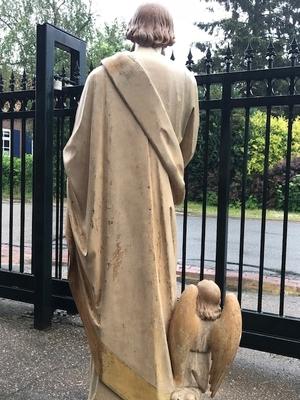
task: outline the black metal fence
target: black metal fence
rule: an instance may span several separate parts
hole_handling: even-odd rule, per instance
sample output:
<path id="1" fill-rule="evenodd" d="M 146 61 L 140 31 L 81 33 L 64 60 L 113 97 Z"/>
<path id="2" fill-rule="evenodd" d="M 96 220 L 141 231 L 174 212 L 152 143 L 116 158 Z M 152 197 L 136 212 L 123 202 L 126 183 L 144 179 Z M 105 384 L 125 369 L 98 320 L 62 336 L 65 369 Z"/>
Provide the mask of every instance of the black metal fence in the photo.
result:
<path id="1" fill-rule="evenodd" d="M 246 53 L 247 71 L 230 72 L 231 58 L 229 52 L 225 61 L 226 73 L 211 73 L 211 55 L 209 50 L 206 57 L 206 75 L 196 75 L 200 95 L 201 127 L 198 152 L 203 153 L 201 170 L 196 170 L 202 209 L 196 217 L 189 215 L 189 190 L 185 201 L 182 219 L 181 268 L 179 275 L 183 289 L 187 279 L 200 279 L 213 275 L 225 294 L 227 275 L 230 288 L 236 291 L 243 308 L 244 328 L 242 342 L 244 346 L 300 358 L 300 318 L 295 314 L 287 316 L 285 311 L 286 293 L 286 258 L 288 250 L 289 202 L 289 188 L 293 134 L 293 122 L 299 113 L 300 98 L 297 83 L 300 73 L 300 67 L 296 65 L 297 47 L 294 42 L 291 53 L 291 67 L 273 68 L 271 50 L 267 55 L 269 59 L 269 69 L 251 71 L 252 51 L 249 47 Z M 28 81 L 25 74 L 18 88 L 12 75 L 7 89 L 3 90 L 3 83 L 0 79 L 0 127 L 8 126 L 12 133 L 17 124 L 23 133 L 28 131 L 33 137 L 33 187 L 31 186 L 29 158 L 25 153 L 24 134 L 20 146 L 20 161 L 10 155 L 8 170 L 8 193 L 4 189 L 4 178 L 2 173 L 0 180 L 2 206 L 0 211 L 1 241 L 0 296 L 35 304 L 35 327 L 41 329 L 50 326 L 52 311 L 58 308 L 76 312 L 67 281 L 67 270 L 68 256 L 63 234 L 65 202 L 65 178 L 62 160 L 62 150 L 72 130 L 77 104 L 82 90 L 85 77 L 86 54 L 84 42 L 46 23 L 38 28 L 37 55 L 37 77 Z M 264 290 L 268 276 L 265 266 L 269 159 L 270 155 L 271 120 L 274 110 L 287 116 L 285 187 L 281 238 L 282 242 L 279 294 L 272 297 L 272 301 L 278 299 L 278 309 L 265 310 L 263 301 L 267 295 Z M 247 283 L 247 229 L 248 169 L 249 141 L 251 137 L 251 114 L 259 108 L 265 113 L 261 216 L 256 226 L 260 226 L 259 245 L 255 248 L 258 258 L 251 297 L 249 306 Z M 241 165 L 239 191 L 240 216 L 235 221 L 235 229 L 238 222 L 237 258 L 235 271 L 231 271 L 232 260 L 227 261 L 228 234 L 231 230 L 228 212 L 233 181 L 231 164 L 234 159 L 232 123 L 236 109 L 242 114 L 243 131 L 240 149 Z M 217 209 L 216 217 L 210 217 L 209 198 L 211 164 L 218 179 L 216 191 Z M 55 72 L 55 48 L 68 55 L 66 64 L 60 74 Z M 287 93 L 272 90 L 277 80 L 288 80 Z M 210 152 L 211 144 L 218 136 L 216 147 L 218 155 L 215 162 L 210 163 Z M 199 234 L 195 240 L 189 230 L 192 218 L 196 218 L 196 229 Z M 16 184 L 14 171 L 16 163 L 20 163 L 20 184 Z M 187 186 L 191 186 L 193 167 L 192 163 L 186 175 Z M 189 257 L 191 240 L 197 249 L 197 257 Z M 187 67 L 192 68 L 193 58 L 189 53 Z M 0 163 L 2 172 L 4 158 L 1 146 Z M 257 96 L 253 90 L 257 85 L 261 88 Z M 210 254 L 211 247 L 217 249 Z"/>
<path id="2" fill-rule="evenodd" d="M 300 66 L 295 65 L 300 50 L 294 39 L 290 48 L 290 67 L 273 68 L 275 53 L 271 42 L 266 53 L 268 64 L 267 69 L 251 70 L 254 53 L 250 45 L 245 52 L 246 71 L 231 71 L 231 55 L 229 47 L 224 61 L 225 73 L 211 73 L 212 59 L 210 49 L 205 56 L 206 74 L 196 76 L 201 95 L 200 105 L 201 111 L 201 135 L 198 150 L 203 156 L 202 170 L 198 172 L 198 179 L 202 179 L 200 186 L 202 204 L 201 219 L 200 237 L 198 242 L 199 256 L 198 270 L 200 279 L 213 274 L 224 295 L 227 286 L 236 291 L 243 310 L 243 331 L 242 346 L 300 357 L 300 340 L 299 297 L 292 297 L 293 306 L 286 310 L 284 305 L 292 298 L 286 294 L 288 252 L 295 255 L 292 275 L 288 277 L 296 281 L 295 292 L 299 291 L 300 271 L 294 272 L 300 260 L 300 254 L 294 237 L 288 236 L 291 170 L 291 158 L 300 155 L 292 153 L 292 143 L 300 140 L 293 128 L 296 119 L 300 114 L 300 97 L 298 81 L 300 77 Z M 288 124 L 284 136 L 284 175 L 282 217 L 275 222 L 278 232 L 280 252 L 280 260 L 272 258 L 274 264 L 273 269 L 266 268 L 267 232 L 268 221 L 267 216 L 271 148 L 270 144 L 273 132 L 272 119 L 284 116 Z M 259 110 L 264 115 L 263 144 L 261 161 L 262 165 L 259 212 L 259 218 L 255 222 L 257 230 L 255 239 L 256 247 L 249 249 L 257 254 L 256 260 L 250 265 L 245 262 L 247 250 L 247 201 L 251 195 L 250 175 L 248 170 L 249 146 L 251 138 L 251 115 Z M 217 210 L 214 241 L 215 251 L 206 256 L 207 246 L 212 238 L 207 235 L 209 203 L 208 194 L 209 180 L 217 178 L 217 188 L 216 192 Z M 184 203 L 182 258 L 182 288 L 184 288 L 187 263 L 189 259 L 187 244 L 190 238 L 188 230 L 189 196 L 188 192 Z M 210 149 L 217 145 L 210 143 L 216 140 L 218 135 L 218 156 L 213 164 L 214 174 L 210 170 Z M 228 234 L 235 235 L 236 254 L 231 254 L 230 264 L 227 256 L 229 239 Z M 252 283 L 250 296 L 243 290 L 247 283 L 245 268 L 252 267 L 251 279 Z M 230 200 L 238 196 L 238 207 L 235 200 L 235 219 L 230 219 L 228 213 Z M 233 120 L 237 112 L 242 121 L 242 131 L 238 132 L 233 130 Z M 241 161 L 239 167 L 234 165 L 238 155 Z M 288 238 L 293 240 L 293 247 L 288 248 Z M 192 167 L 190 165 L 186 181 L 190 178 Z M 240 134 L 240 144 L 236 146 L 237 134 Z M 230 274 L 231 281 L 226 285 L 226 276 Z M 187 64 L 192 69 L 192 60 L 190 56 Z M 300 234 L 300 224 L 293 230 Z M 232 190 L 239 193 L 232 196 Z M 207 263 L 212 266 L 206 270 Z M 268 294 L 272 290 L 272 297 Z M 229 221 L 231 226 L 228 232 Z"/>
<path id="3" fill-rule="evenodd" d="M 1 259 L 0 274 L 1 296 L 33 302 L 33 284 L 32 275 L 31 259 L 31 205 L 26 202 L 27 196 L 31 197 L 32 189 L 32 183 L 27 177 L 32 175 L 32 156 L 26 156 L 26 133 L 32 137 L 34 133 L 35 109 L 35 79 L 29 80 L 24 71 L 20 82 L 16 83 L 16 78 L 12 72 L 6 89 L 1 75 L 0 80 L 0 130 L 2 138 L 0 144 L 0 168 L 1 172 L 0 179 L 0 194 L 1 200 L 0 217 Z M 14 157 L 15 142 L 16 138 L 15 132 L 21 140 L 18 144 L 19 158 Z"/>

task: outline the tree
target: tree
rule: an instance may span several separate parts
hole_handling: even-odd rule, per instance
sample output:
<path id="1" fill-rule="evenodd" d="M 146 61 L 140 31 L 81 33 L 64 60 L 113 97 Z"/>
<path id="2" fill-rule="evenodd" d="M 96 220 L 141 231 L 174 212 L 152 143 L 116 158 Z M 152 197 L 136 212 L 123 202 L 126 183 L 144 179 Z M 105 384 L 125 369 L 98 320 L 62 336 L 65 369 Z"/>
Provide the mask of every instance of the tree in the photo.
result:
<path id="1" fill-rule="evenodd" d="M 88 41 L 92 36 L 94 28 L 94 20 L 89 7 L 80 0 L 63 0 L 59 1 L 55 0 L 50 1 L 44 0 L 7 0 L 0 3 L 0 28 L 2 32 L 0 51 L 0 62 L 1 66 L 6 65 L 21 67 L 25 67 L 33 72 L 35 64 L 35 54 L 36 24 L 45 22 L 49 22 L 66 30 Z"/>
<path id="2" fill-rule="evenodd" d="M 95 66 L 99 64 L 102 59 L 111 55 L 117 52 L 125 49 L 129 50 L 128 45 L 124 41 L 126 29 L 126 24 L 122 21 L 121 22 L 116 19 L 110 25 L 105 22 L 103 29 L 99 30 L 96 30 L 96 34 L 95 37 L 91 43 L 88 53 L 88 58 L 91 63 Z"/>
<path id="3" fill-rule="evenodd" d="M 253 67 L 263 67 L 266 63 L 266 57 L 268 42 L 271 38 L 274 44 L 276 54 L 275 61 L 275 65 L 283 65 L 287 63 L 287 58 L 289 45 L 293 37 L 300 39 L 299 31 L 300 25 L 300 4 L 299 0 L 216 0 L 228 13 L 228 17 L 211 22 L 201 22 L 197 23 L 199 28 L 212 35 L 218 34 L 218 41 L 215 45 L 216 49 L 215 56 L 225 55 L 226 51 L 227 43 L 231 45 L 233 53 L 233 66 L 238 69 L 243 64 L 244 56 L 244 52 L 250 40 L 253 48 L 255 57 L 253 61 Z M 203 52 L 208 43 L 201 42 L 196 45 Z M 213 4 L 209 9 L 213 14 L 216 10 Z M 204 0 L 208 3 L 215 3 L 215 1 L 209 0 Z M 223 32 L 223 37 L 219 34 Z"/>
<path id="4" fill-rule="evenodd" d="M 25 67 L 28 73 L 34 73 L 35 69 L 36 45 L 36 24 L 47 22 L 51 23 L 65 30 L 86 41 L 88 45 L 88 61 L 98 62 L 103 56 L 107 56 L 124 47 L 124 32 L 125 28 L 124 24 L 115 20 L 112 25 L 105 24 L 102 30 L 95 27 L 95 19 L 91 10 L 91 0 L 87 3 L 82 0 L 7 0 L 0 2 L 0 69 L 7 76 L 7 72 L 8 66 L 13 68 L 20 73 Z"/>

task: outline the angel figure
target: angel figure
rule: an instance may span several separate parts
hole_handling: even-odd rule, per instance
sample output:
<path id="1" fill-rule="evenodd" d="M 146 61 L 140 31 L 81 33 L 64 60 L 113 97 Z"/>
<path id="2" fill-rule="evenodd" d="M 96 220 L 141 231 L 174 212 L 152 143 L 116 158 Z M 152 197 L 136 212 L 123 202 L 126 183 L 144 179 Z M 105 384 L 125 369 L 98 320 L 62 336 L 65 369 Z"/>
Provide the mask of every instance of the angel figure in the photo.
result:
<path id="1" fill-rule="evenodd" d="M 189 285 L 182 294 L 174 309 L 170 322 L 168 337 L 168 341 L 175 385 L 176 389 L 171 396 L 171 400 L 197 400 L 201 399 L 201 393 L 205 393 L 210 385 L 211 397 L 214 397 L 236 354 L 240 341 L 242 329 L 242 323 L 240 306 L 234 294 L 226 294 L 223 311 L 220 306 L 221 295 L 220 288 L 212 281 L 204 280 L 195 285 Z"/>

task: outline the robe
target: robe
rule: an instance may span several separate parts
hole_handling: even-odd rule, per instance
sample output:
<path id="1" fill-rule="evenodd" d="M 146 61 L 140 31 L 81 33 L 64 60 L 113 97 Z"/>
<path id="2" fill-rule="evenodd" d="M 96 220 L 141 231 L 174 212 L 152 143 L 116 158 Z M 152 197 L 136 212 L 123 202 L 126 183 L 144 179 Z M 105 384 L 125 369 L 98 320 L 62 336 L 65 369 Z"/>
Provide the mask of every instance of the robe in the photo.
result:
<path id="1" fill-rule="evenodd" d="M 92 357 L 91 379 L 89 400 L 167 400 L 174 389 L 174 384 L 167 340 L 168 325 L 176 297 L 176 223 L 174 205 L 182 202 L 184 195 L 184 167 L 192 157 L 196 145 L 199 119 L 197 85 L 193 75 L 184 68 L 180 68 L 159 54 L 148 57 L 137 53 L 122 52 L 106 59 L 88 77 L 78 107 L 73 132 L 64 150 L 64 164 L 68 179 L 67 188 L 68 193 L 66 227 L 66 236 L 70 257 L 69 280 L 72 293 L 84 325 Z"/>

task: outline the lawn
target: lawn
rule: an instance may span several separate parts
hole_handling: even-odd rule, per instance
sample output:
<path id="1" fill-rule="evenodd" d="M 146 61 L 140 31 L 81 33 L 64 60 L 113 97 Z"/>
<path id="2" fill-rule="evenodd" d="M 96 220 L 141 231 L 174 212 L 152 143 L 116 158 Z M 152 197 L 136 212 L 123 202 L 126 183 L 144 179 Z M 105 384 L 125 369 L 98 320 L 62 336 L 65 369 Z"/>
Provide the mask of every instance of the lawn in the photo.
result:
<path id="1" fill-rule="evenodd" d="M 188 213 L 192 215 L 202 215 L 202 204 L 195 202 L 188 202 Z M 284 212 L 280 210 L 267 210 L 267 220 L 282 220 Z M 261 209 L 246 209 L 246 218 L 251 219 L 261 219 Z M 229 206 L 229 216 L 233 218 L 240 218 L 241 211 L 240 208 Z M 206 213 L 207 211 L 207 216 L 213 217 L 217 216 L 217 206 L 207 206 Z M 300 221 L 300 213 L 290 212 L 289 215 L 289 221 Z M 183 212 L 183 204 L 177 206 L 176 209 L 177 212 Z"/>

